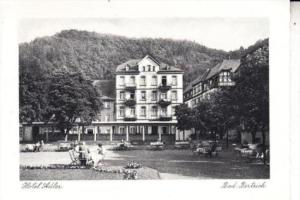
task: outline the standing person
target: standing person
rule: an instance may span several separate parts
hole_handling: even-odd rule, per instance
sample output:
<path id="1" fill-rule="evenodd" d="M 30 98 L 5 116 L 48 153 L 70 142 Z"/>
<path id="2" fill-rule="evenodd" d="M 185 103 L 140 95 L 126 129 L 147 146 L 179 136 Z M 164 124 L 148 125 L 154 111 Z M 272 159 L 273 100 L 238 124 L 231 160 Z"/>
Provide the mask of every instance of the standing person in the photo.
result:
<path id="1" fill-rule="evenodd" d="M 104 149 L 101 143 L 99 143 L 97 149 L 97 154 L 98 160 L 96 164 L 96 166 L 101 165 L 103 165 L 103 162 L 105 155 Z"/>

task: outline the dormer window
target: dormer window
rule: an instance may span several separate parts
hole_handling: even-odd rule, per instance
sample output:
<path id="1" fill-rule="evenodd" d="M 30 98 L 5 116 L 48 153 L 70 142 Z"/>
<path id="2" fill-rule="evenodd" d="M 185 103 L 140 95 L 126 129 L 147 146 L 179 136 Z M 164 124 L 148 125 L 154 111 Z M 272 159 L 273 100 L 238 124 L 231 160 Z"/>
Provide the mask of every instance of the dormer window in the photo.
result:
<path id="1" fill-rule="evenodd" d="M 144 73 L 146 70 L 144 65 L 143 68 Z"/>
<path id="2" fill-rule="evenodd" d="M 151 71 L 151 67 L 152 66 L 148 65 L 148 71 Z"/>
<path id="3" fill-rule="evenodd" d="M 153 71 L 155 71 L 155 66 L 153 66 Z"/>

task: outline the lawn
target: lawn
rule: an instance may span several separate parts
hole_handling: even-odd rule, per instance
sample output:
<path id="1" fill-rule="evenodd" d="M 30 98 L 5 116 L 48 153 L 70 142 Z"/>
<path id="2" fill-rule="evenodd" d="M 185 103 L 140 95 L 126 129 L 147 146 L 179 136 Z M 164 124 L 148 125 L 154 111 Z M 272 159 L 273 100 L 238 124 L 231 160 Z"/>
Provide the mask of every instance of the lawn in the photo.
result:
<path id="1" fill-rule="evenodd" d="M 157 151 L 137 150 L 132 151 L 124 151 L 118 152 L 119 156 L 125 159 L 113 160 L 107 160 L 106 163 L 110 165 L 124 165 L 129 160 L 133 160 L 141 162 L 143 165 L 157 170 L 161 173 L 175 174 L 187 177 L 196 177 L 202 179 L 269 179 L 269 166 L 266 166 L 260 163 L 250 163 L 244 160 L 236 159 L 236 158 L 232 151 L 228 152 L 225 151 L 220 153 L 219 157 L 215 158 L 206 158 L 202 156 L 194 156 L 190 150 L 171 150 Z"/>
<path id="2" fill-rule="evenodd" d="M 212 179 L 269 179 L 269 167 L 260 163 L 250 163 L 244 160 L 237 159 L 233 152 L 234 151 L 222 151 L 217 158 L 206 158 L 202 156 L 196 156 L 192 154 L 191 150 L 175 150 L 168 149 L 161 151 L 142 150 L 120 151 L 107 151 L 107 155 L 105 161 L 105 166 L 110 167 L 116 166 L 123 167 L 130 161 L 138 161 L 146 168 L 150 170 L 140 173 L 139 179 L 155 179 L 159 178 L 157 171 L 163 179 L 183 178 Z M 20 176 L 21 180 L 96 180 L 110 179 L 113 180 L 122 178 L 120 174 L 104 175 L 96 171 L 83 169 L 69 170 L 53 170 L 38 169 L 34 170 L 20 170 Z M 67 152 L 39 152 L 37 153 L 21 153 L 20 159 L 21 165 L 60 164 L 67 164 L 71 161 Z"/>

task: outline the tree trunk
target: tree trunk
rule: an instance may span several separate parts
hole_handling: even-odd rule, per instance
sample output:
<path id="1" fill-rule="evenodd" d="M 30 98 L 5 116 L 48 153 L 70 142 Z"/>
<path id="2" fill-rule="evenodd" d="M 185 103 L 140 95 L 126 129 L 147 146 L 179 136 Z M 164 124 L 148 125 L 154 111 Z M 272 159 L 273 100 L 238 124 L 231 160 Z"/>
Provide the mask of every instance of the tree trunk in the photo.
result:
<path id="1" fill-rule="evenodd" d="M 265 133 L 266 135 L 264 128 L 262 131 L 262 143 L 263 147 L 262 152 L 263 150 L 263 161 L 265 165 L 266 163 L 266 146 L 265 141 L 266 143 L 265 138 Z"/>
<path id="2" fill-rule="evenodd" d="M 237 141 L 240 145 L 242 142 L 242 137 L 241 130 L 238 129 L 237 132 Z"/>
<path id="3" fill-rule="evenodd" d="M 195 129 L 196 136 L 196 140 L 199 140 L 199 130 Z"/>
<path id="4" fill-rule="evenodd" d="M 254 144 L 255 143 L 256 131 L 251 131 L 252 140 L 252 144 Z"/>
<path id="5" fill-rule="evenodd" d="M 226 144 L 227 150 L 229 147 L 229 132 L 230 131 L 226 130 Z"/>
<path id="6" fill-rule="evenodd" d="M 68 140 L 68 132 L 70 132 L 66 130 L 65 135 L 65 142 L 69 141 Z"/>

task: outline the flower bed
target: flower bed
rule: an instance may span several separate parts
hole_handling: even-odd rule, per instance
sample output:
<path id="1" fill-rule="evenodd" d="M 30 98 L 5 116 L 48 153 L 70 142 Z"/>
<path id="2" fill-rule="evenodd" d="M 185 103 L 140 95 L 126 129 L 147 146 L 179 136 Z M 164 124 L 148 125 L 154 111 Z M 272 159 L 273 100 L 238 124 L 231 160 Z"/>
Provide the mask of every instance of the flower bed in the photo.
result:
<path id="1" fill-rule="evenodd" d="M 104 166 L 89 168 L 91 167 L 72 165 L 54 164 L 49 166 L 40 165 L 36 166 L 22 165 L 20 167 L 20 179 L 23 180 L 121 180 L 154 179 L 159 179 L 159 174 L 156 170 L 142 167 L 131 170 L 125 167 L 117 166 L 104 167 Z"/>
<path id="2" fill-rule="evenodd" d="M 123 178 L 125 180 L 137 180 L 138 178 L 137 171 L 135 170 L 131 171 L 124 171 L 124 175 Z"/>
<path id="3" fill-rule="evenodd" d="M 139 163 L 134 161 L 132 161 L 128 163 L 125 167 L 127 169 L 137 169 L 142 167 L 142 164 Z"/>
<path id="4" fill-rule="evenodd" d="M 34 166 L 26 165 L 20 165 L 20 169 L 25 169 L 26 171 L 26 169 L 30 170 L 37 169 L 89 169 L 92 167 L 88 165 L 85 166 L 81 165 L 74 165 L 58 164 L 52 164 L 50 165 L 38 165 Z"/>

